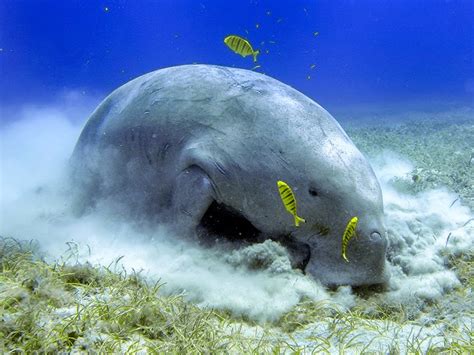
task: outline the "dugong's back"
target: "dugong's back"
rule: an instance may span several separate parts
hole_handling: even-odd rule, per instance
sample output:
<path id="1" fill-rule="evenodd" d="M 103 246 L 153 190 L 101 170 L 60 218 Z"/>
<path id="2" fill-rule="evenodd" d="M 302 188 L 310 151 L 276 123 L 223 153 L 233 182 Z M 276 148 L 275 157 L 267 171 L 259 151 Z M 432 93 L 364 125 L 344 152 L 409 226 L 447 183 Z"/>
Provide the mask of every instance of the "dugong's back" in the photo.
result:
<path id="1" fill-rule="evenodd" d="M 120 131 L 139 126 L 161 127 L 168 134 L 176 130 L 183 130 L 179 134 L 195 132 L 199 125 L 203 128 L 207 126 L 216 129 L 232 131 L 236 128 L 243 130 L 257 128 L 266 128 L 281 125 L 281 120 L 271 120 L 282 110 L 286 109 L 288 105 L 294 106 L 296 102 L 301 106 L 300 111 L 310 106 L 313 113 L 317 111 L 320 115 L 309 120 L 308 127 L 314 126 L 314 119 L 318 119 L 317 124 L 331 130 L 340 128 L 336 121 L 323 109 L 313 101 L 294 89 L 272 78 L 252 71 L 209 65 L 183 65 L 159 70 L 146 74 L 127 83 L 116 90 L 103 101 L 89 119 L 79 139 L 76 150 L 88 145 L 100 143 L 108 133 Z M 294 110 L 290 112 L 294 115 Z"/>

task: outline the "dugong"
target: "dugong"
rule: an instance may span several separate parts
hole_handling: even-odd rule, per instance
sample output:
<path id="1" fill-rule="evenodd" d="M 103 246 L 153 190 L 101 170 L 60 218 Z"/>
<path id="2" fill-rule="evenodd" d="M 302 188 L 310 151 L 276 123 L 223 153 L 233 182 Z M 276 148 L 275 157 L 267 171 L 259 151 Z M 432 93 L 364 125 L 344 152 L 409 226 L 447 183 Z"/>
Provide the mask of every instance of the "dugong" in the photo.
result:
<path id="1" fill-rule="evenodd" d="M 302 269 L 324 285 L 367 285 L 384 283 L 387 279 L 385 268 L 386 236 L 381 189 L 371 166 L 332 116 L 318 104 L 298 91 L 268 76 L 247 70 L 210 65 L 184 65 L 158 70 L 141 76 L 116 89 L 96 108 L 83 129 L 71 158 L 77 209 L 83 213 L 110 202 L 122 217 L 167 224 L 183 235 L 196 235 L 198 230 L 232 235 L 234 239 L 250 234 L 257 240 L 270 239 L 279 240 L 296 254 L 301 253 Z M 277 183 L 281 179 L 293 189 L 299 215 L 307 221 L 296 228 L 293 216 L 286 211 L 278 192 Z M 358 216 L 356 236 L 349 242 L 346 262 L 341 256 L 341 240 L 346 226 L 353 216 Z"/>

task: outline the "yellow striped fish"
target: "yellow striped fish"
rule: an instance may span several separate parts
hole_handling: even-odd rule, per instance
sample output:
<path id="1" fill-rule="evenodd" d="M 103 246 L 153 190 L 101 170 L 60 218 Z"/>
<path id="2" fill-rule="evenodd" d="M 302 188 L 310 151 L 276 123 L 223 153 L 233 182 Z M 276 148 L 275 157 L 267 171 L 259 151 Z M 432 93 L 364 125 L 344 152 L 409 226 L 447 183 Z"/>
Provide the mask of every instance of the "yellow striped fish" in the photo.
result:
<path id="1" fill-rule="evenodd" d="M 239 36 L 235 35 L 230 35 L 226 37 L 225 36 L 224 42 L 228 47 L 236 53 L 241 55 L 243 57 L 247 57 L 245 56 L 252 55 L 253 57 L 253 61 L 256 62 L 257 60 L 257 56 L 259 53 L 258 49 L 255 51 L 247 40 Z"/>
<path id="2" fill-rule="evenodd" d="M 346 262 L 350 262 L 349 261 L 346 256 L 346 252 L 348 243 L 355 235 L 356 227 L 357 227 L 358 219 L 357 217 L 353 217 L 348 223 L 344 232 L 342 239 L 342 256 Z"/>
<path id="3" fill-rule="evenodd" d="M 279 191 L 279 193 L 286 210 L 294 216 L 295 224 L 298 227 L 300 222 L 305 222 L 305 219 L 301 218 L 302 217 L 297 216 L 296 205 L 296 201 L 293 193 L 291 189 L 286 183 L 282 181 L 278 181 L 277 184 Z"/>

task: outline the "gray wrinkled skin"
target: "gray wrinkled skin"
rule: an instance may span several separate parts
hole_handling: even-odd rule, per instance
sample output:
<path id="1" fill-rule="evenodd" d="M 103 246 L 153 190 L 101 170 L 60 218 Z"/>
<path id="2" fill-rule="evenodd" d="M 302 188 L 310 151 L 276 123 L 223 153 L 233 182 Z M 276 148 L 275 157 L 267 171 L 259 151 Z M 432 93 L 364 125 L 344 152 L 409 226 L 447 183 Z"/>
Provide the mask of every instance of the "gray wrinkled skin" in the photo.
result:
<path id="1" fill-rule="evenodd" d="M 194 234 L 205 212 L 213 201 L 229 206 L 240 213 L 266 236 L 277 239 L 282 236 L 307 244 L 311 254 L 304 270 L 325 285 L 364 285 L 386 282 L 385 264 L 386 234 L 384 225 L 381 189 L 369 164 L 332 116 L 315 102 L 294 89 L 270 77 L 250 71 L 209 65 L 187 65 L 163 69 L 142 76 L 118 88 L 100 104 L 88 121 L 78 141 L 72 159 L 79 204 L 84 209 L 95 205 L 97 209 L 102 201 L 109 201 L 127 217 L 144 218 L 162 223 L 168 223 L 181 233 Z M 285 209 L 278 194 L 277 179 L 287 182 L 295 193 L 299 215 L 307 220 L 298 228 L 294 226 L 293 217 Z M 350 263 L 341 258 L 341 240 L 346 224 L 354 215 L 359 217 L 357 236 L 350 241 L 347 253 Z M 326 236 L 321 234 L 321 226 L 330 229 Z"/>

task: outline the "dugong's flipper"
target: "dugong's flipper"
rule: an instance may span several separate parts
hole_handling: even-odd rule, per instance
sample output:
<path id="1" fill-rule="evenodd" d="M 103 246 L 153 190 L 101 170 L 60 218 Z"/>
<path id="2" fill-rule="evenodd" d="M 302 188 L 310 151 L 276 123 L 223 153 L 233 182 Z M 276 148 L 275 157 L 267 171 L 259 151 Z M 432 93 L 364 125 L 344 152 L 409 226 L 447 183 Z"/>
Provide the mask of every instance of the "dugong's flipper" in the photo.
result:
<path id="1" fill-rule="evenodd" d="M 215 193 L 210 178 L 202 169 L 194 165 L 180 172 L 175 183 L 173 199 L 173 214 L 172 219 L 175 223 L 174 224 L 177 228 L 176 232 L 182 234 L 186 237 L 193 237 L 196 230 L 203 216 L 215 198 Z"/>

